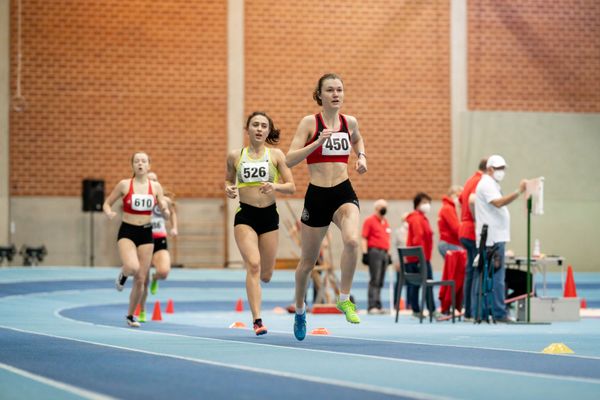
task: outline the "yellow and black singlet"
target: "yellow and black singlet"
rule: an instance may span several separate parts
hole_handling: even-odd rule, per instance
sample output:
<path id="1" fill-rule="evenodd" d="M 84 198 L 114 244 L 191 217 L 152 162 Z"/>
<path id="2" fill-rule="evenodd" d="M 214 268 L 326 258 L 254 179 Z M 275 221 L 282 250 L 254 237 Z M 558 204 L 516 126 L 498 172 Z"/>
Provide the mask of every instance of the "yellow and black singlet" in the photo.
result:
<path id="1" fill-rule="evenodd" d="M 270 182 L 274 183 L 278 182 L 279 176 L 279 172 L 273 162 L 271 156 L 271 150 L 266 146 L 263 154 L 260 158 L 254 159 L 249 156 L 247 147 L 242 149 L 239 161 L 236 167 L 237 173 L 237 187 L 259 186 L 264 182 Z"/>

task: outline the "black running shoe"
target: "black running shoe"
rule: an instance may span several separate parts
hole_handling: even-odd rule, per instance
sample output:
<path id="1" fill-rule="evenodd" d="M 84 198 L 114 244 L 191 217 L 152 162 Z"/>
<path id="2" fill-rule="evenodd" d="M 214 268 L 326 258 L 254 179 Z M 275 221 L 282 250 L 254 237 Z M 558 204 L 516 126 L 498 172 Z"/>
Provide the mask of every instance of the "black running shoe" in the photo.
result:
<path id="1" fill-rule="evenodd" d="M 126 282 L 127 278 L 122 272 L 120 272 L 115 282 L 116 289 L 119 291 L 122 291 Z"/>

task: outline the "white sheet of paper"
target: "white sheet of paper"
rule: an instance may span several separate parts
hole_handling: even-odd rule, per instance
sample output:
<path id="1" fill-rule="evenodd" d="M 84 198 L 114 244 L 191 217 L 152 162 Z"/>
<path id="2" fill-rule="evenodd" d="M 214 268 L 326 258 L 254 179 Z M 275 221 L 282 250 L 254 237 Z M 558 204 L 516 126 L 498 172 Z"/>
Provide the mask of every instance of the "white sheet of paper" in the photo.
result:
<path id="1" fill-rule="evenodd" d="M 544 181 L 544 177 L 538 177 L 527 181 L 526 190 L 526 198 L 529 198 L 529 196 L 532 196 L 532 215 L 544 215 L 543 203 Z"/>

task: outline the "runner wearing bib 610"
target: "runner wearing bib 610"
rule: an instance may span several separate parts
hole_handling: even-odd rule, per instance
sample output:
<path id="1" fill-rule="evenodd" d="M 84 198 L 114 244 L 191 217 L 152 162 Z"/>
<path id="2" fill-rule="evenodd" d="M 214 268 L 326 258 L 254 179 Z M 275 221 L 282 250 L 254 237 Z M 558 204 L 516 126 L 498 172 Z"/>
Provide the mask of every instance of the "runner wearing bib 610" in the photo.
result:
<path id="1" fill-rule="evenodd" d="M 145 152 L 137 152 L 132 156 L 131 161 L 133 172 L 133 178 L 121 180 L 106 199 L 103 205 L 103 210 L 109 219 L 112 219 L 118 214 L 112 210 L 112 206 L 118 199 L 122 197 L 123 207 L 122 223 L 119 231 L 117 241 L 119 253 L 123 265 L 120 273 L 115 283 L 117 290 L 122 291 L 125 283 L 129 275 L 134 277 L 126 320 L 128 325 L 132 327 L 140 327 L 139 323 L 133 316 L 137 304 L 141 301 L 144 290 L 144 282 L 148 273 L 152 256 L 153 246 L 151 215 L 153 207 L 158 203 L 163 214 L 168 218 L 170 214 L 161 185 L 148 179 L 148 172 L 150 168 L 150 158 Z"/>

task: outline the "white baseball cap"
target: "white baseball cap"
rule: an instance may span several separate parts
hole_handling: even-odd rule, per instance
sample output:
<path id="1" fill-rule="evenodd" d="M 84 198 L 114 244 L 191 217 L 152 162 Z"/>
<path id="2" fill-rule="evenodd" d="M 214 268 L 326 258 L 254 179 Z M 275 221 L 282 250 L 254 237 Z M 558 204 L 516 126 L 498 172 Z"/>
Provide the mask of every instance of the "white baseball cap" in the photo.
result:
<path id="1" fill-rule="evenodd" d="M 492 168 L 506 167 L 507 165 L 505 160 L 502 156 L 498 155 L 493 155 L 488 158 L 486 165 L 487 168 L 494 167 Z"/>

